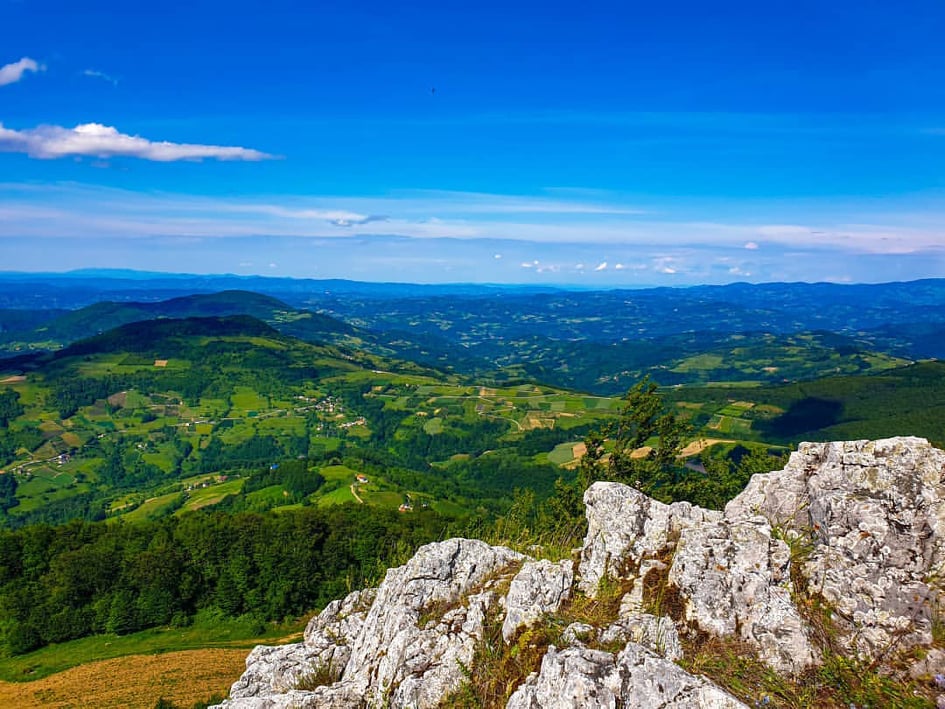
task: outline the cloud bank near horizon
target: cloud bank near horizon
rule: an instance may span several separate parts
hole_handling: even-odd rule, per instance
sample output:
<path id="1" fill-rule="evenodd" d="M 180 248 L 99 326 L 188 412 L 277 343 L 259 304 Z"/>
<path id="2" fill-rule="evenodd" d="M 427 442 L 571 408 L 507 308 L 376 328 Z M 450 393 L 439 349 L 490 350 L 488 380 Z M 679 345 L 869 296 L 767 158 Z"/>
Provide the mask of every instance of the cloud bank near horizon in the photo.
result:
<path id="1" fill-rule="evenodd" d="M 600 195 L 592 199 L 561 197 L 553 191 L 539 195 L 507 195 L 425 190 L 403 191 L 381 196 L 313 196 L 291 195 L 237 198 L 133 191 L 69 183 L 42 185 L 6 182 L 0 202 L 0 237 L 122 237 L 130 240 L 159 237 L 221 239 L 252 236 L 338 238 L 384 235 L 415 239 L 451 239 L 517 241 L 551 245 L 565 244 L 715 246 L 752 252 L 765 243 L 817 251 L 828 250 L 847 253 L 906 254 L 945 249 L 945 195 L 924 200 L 921 213 L 911 202 L 889 200 L 878 209 L 874 203 L 773 202 L 739 210 L 744 214 L 765 214 L 764 221 L 739 216 L 728 202 L 687 204 L 679 200 L 644 205 L 632 204 L 616 195 Z M 596 259 L 595 264 L 616 260 Z"/>
<path id="2" fill-rule="evenodd" d="M 0 184 L 0 260 L 11 263 L 62 257 L 62 268 L 105 265 L 122 268 L 153 268 L 165 259 L 165 270 L 179 270 L 187 262 L 197 271 L 359 278 L 365 280 L 552 282 L 608 286 L 786 280 L 875 281 L 932 277 L 945 275 L 945 201 L 937 207 L 938 220 L 927 210 L 914 217 L 909 203 L 887 204 L 881 212 L 863 205 L 781 204 L 747 212 L 771 215 L 770 223 L 731 218 L 731 205 L 638 204 L 612 196 L 565 197 L 555 191 L 536 196 L 430 191 L 413 191 L 378 197 L 326 196 L 233 198 L 138 192 L 73 184 L 39 185 Z"/>

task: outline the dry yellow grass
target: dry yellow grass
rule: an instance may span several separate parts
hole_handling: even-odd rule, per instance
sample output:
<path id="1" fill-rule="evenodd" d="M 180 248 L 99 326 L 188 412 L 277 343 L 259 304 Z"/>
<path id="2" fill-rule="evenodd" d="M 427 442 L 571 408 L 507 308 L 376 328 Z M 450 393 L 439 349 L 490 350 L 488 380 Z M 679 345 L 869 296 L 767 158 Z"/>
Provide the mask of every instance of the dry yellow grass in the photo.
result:
<path id="1" fill-rule="evenodd" d="M 706 438 L 701 438 L 691 442 L 680 451 L 678 457 L 683 458 L 699 454 L 707 448 L 720 443 L 734 443 L 733 440 Z"/>
<path id="2" fill-rule="evenodd" d="M 70 709 L 103 707 L 125 707 L 129 709 L 151 709 L 161 696 L 181 706 L 190 706 L 213 695 L 225 695 L 245 668 L 246 649 L 203 649 L 152 655 L 134 655 L 85 664 L 34 682 L 14 683 L 0 682 L 0 707 L 15 707 L 19 709 Z"/>
<path id="3" fill-rule="evenodd" d="M 61 434 L 61 440 L 67 445 L 71 447 L 78 448 L 82 446 L 82 440 L 77 434 L 69 432 Z"/>

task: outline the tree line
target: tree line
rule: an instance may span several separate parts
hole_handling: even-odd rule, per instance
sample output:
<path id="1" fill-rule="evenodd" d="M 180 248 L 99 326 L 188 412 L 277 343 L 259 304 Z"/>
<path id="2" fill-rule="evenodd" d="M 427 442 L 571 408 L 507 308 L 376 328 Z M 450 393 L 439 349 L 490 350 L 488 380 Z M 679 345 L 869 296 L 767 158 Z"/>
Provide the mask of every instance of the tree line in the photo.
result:
<path id="1" fill-rule="evenodd" d="M 429 509 L 406 515 L 373 507 L 349 505 L 325 509 L 305 508 L 275 514 L 200 512 L 138 524 L 74 521 L 62 526 L 32 525 L 21 529 L 0 531 L 0 648 L 10 654 L 24 653 L 47 644 L 105 632 L 122 634 L 157 626 L 191 624 L 198 613 L 228 617 L 248 615 L 261 623 L 298 616 L 379 579 L 385 569 L 406 560 L 420 544 L 444 537 L 449 521 Z"/>

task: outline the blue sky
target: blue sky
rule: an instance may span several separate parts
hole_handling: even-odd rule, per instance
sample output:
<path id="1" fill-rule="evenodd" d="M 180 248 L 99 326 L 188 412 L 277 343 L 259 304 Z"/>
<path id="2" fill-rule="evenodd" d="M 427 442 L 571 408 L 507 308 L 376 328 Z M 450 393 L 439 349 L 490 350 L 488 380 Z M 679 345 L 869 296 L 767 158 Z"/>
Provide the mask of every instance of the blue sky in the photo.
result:
<path id="1" fill-rule="evenodd" d="M 945 13 L 941 1 L 713 3 L 571 2 L 238 2 L 88 3 L 0 0 L 0 270 L 63 270 L 98 267 L 396 281 L 539 283 L 610 287 L 753 281 L 879 281 L 945 276 Z"/>

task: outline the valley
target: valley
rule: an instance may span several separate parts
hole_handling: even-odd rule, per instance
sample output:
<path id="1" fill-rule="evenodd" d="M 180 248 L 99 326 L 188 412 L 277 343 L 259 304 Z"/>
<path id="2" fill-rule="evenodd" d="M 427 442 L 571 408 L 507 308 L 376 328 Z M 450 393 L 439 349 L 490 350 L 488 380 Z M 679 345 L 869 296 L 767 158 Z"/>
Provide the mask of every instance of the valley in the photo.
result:
<path id="1" fill-rule="evenodd" d="M 909 340 L 894 323 L 867 322 L 874 330 L 809 330 L 802 312 L 793 331 L 724 331 L 745 324 L 740 318 L 711 320 L 716 331 L 659 334 L 668 304 L 652 307 L 644 332 L 630 338 L 619 314 L 562 317 L 559 338 L 535 335 L 532 322 L 547 330 L 550 319 L 507 310 L 508 300 L 523 299 L 515 308 L 554 307 L 558 293 L 500 294 L 501 308 L 480 294 L 448 304 L 427 320 L 419 314 L 442 297 L 422 294 L 411 305 L 374 299 L 374 318 L 298 309 L 270 296 L 233 291 L 133 303 L 105 303 L 37 316 L 0 310 L 0 323 L 20 322 L 15 336 L 7 327 L 0 364 L 0 554 L 0 604 L 9 619 L 0 626 L 1 676 L 20 681 L 13 667 L 45 667 L 44 654 L 59 646 L 79 662 L 155 650 L 142 633 L 166 638 L 165 651 L 211 646 L 235 622 L 246 642 L 280 628 L 351 589 L 376 582 L 385 568 L 403 562 L 420 543 L 453 535 L 485 536 L 511 544 L 573 544 L 569 493 L 586 471 L 624 453 L 615 437 L 593 438 L 627 413 L 626 389 L 649 376 L 661 409 L 678 423 L 679 438 L 669 477 L 658 470 L 641 482 L 649 494 L 719 508 L 744 485 L 751 473 L 775 467 L 801 441 L 920 435 L 942 445 L 945 416 L 945 363 L 921 357 L 936 339 Z M 629 456 L 646 461 L 662 445 L 655 429 Z M 573 308 L 600 307 L 601 294 L 567 294 Z M 93 641 L 86 656 L 74 645 Z"/>

